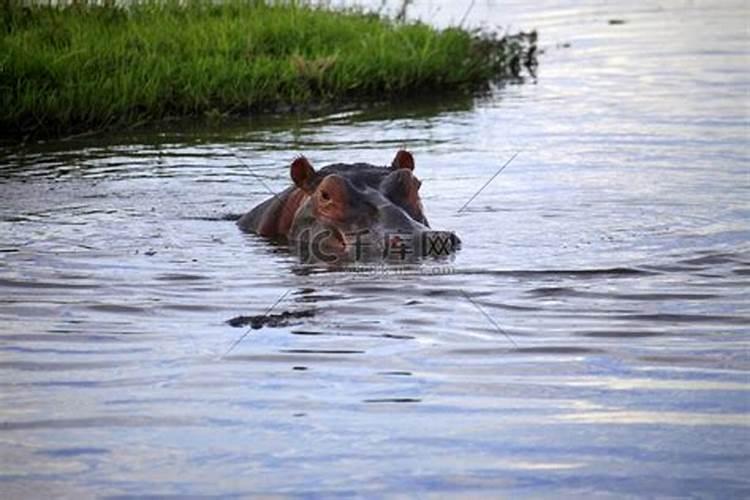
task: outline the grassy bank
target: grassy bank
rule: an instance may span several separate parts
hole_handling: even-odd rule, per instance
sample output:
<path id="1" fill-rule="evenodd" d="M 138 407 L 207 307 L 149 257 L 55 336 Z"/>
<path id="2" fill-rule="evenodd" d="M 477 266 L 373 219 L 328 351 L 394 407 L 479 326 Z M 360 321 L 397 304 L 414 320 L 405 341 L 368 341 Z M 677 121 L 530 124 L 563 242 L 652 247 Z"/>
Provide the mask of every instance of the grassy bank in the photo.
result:
<path id="1" fill-rule="evenodd" d="M 0 129 L 8 135 L 67 134 L 83 130 L 124 126 L 176 116 L 210 116 L 274 110 L 289 106 L 334 105 L 353 100 L 380 100 L 411 93 L 444 90 L 473 90 L 497 77 L 516 73 L 527 44 L 521 38 L 502 39 L 458 29 L 438 30 L 423 24 L 402 24 L 374 15 L 351 11 L 334 11 L 297 2 L 228 1 L 216 6 L 208 2 L 190 2 L 186 7 L 170 2 L 142 3 L 126 8 L 77 5 L 61 8 L 38 6 L 28 8 L 7 0 L 0 2 Z"/>

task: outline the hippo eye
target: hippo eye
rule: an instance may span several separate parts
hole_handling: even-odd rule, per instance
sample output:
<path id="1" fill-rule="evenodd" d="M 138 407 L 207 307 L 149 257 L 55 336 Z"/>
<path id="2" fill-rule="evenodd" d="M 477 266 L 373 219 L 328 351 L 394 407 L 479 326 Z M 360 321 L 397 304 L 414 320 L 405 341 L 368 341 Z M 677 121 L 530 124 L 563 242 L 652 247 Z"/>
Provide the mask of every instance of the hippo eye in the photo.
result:
<path id="1" fill-rule="evenodd" d="M 321 191 L 321 198 L 325 201 L 329 201 L 330 199 L 330 195 L 325 191 Z"/>
<path id="2" fill-rule="evenodd" d="M 417 191 L 418 190 L 421 188 L 422 184 L 423 183 L 419 180 L 415 178 L 415 183 Z"/>

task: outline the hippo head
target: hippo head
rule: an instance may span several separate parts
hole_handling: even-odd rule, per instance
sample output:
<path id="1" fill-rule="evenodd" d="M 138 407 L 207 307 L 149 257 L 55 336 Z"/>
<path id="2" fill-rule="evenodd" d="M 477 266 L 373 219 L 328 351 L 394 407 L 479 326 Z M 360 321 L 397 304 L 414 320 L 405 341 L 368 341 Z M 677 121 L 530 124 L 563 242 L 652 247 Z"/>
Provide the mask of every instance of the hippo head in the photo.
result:
<path id="1" fill-rule="evenodd" d="M 299 202 L 287 233 L 288 240 L 309 257 L 322 261 L 355 260 L 378 258 L 403 260 L 431 256 L 451 255 L 461 243 L 453 232 L 432 230 L 424 213 L 419 193 L 421 182 L 414 174 L 414 160 L 410 152 L 398 151 L 390 167 L 379 167 L 364 163 L 346 164 L 333 164 L 316 171 L 306 158 L 300 157 L 291 164 L 291 177 L 299 193 Z"/>

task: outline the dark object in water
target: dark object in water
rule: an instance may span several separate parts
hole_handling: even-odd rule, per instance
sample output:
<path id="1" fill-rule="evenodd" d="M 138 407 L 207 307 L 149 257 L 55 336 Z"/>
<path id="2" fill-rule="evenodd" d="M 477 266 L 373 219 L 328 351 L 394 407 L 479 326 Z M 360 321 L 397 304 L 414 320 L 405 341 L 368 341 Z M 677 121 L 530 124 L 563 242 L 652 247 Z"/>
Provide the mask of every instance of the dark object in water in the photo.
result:
<path id="1" fill-rule="evenodd" d="M 299 318 L 312 317 L 315 315 L 315 310 L 305 310 L 301 311 L 287 311 L 277 314 L 271 314 L 248 316 L 241 315 L 228 320 L 226 323 L 233 327 L 243 327 L 248 325 L 253 329 L 259 329 L 265 326 L 272 327 L 280 327 L 289 325 L 290 320 Z"/>

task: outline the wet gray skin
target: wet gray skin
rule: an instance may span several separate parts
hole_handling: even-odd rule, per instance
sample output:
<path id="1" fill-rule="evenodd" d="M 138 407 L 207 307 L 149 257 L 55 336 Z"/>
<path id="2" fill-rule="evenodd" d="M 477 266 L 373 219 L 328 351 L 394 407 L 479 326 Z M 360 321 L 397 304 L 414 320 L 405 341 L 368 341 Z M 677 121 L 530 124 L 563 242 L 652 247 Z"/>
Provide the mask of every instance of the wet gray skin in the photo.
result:
<path id="1" fill-rule="evenodd" d="M 330 165 L 316 172 L 306 159 L 300 157 L 291 165 L 291 176 L 295 184 L 274 199 L 268 200 L 254 209 L 239 221 L 240 228 L 269 237 L 285 237 L 304 261 L 329 262 L 386 259 L 392 261 L 406 261 L 427 257 L 444 257 L 456 252 L 461 242 L 454 232 L 432 230 L 424 214 L 418 192 L 421 183 L 412 173 L 414 165 L 412 155 L 405 151 L 399 151 L 390 167 L 379 167 L 363 163 Z"/>

